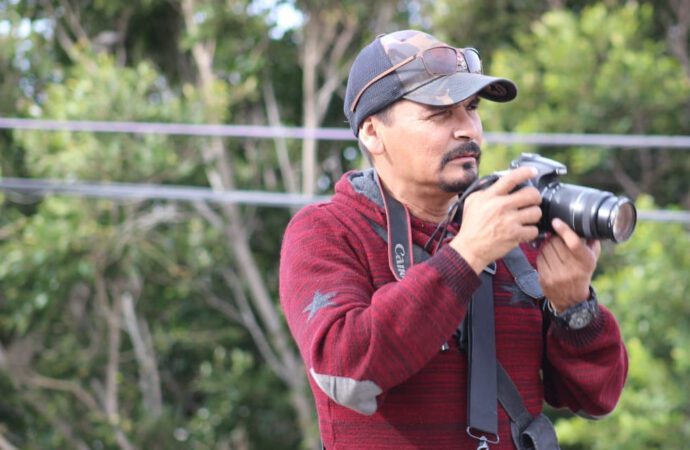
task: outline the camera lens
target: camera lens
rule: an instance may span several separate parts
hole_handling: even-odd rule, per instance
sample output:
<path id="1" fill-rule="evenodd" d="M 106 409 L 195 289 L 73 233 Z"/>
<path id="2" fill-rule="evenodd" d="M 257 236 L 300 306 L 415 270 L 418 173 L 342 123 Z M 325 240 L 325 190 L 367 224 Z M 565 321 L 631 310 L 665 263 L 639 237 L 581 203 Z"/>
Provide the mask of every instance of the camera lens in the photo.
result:
<path id="1" fill-rule="evenodd" d="M 609 239 L 615 242 L 622 242 L 630 238 L 635 228 L 636 222 L 636 210 L 633 203 L 625 197 L 618 197 L 609 192 L 575 185 L 564 184 L 553 182 L 546 186 L 542 191 L 543 225 L 549 230 L 552 218 L 559 218 L 565 222 L 582 237 L 600 239 Z"/>
<path id="2" fill-rule="evenodd" d="M 604 219 L 607 215 L 605 228 L 612 230 L 612 235 L 611 239 L 616 242 L 622 242 L 628 239 L 633 233 L 636 223 L 636 209 L 630 200 L 624 197 L 612 197 L 607 199 L 599 210 L 600 219 Z M 608 204 L 612 204 L 612 208 L 608 209 Z M 608 210 L 608 214 L 604 213 Z"/>

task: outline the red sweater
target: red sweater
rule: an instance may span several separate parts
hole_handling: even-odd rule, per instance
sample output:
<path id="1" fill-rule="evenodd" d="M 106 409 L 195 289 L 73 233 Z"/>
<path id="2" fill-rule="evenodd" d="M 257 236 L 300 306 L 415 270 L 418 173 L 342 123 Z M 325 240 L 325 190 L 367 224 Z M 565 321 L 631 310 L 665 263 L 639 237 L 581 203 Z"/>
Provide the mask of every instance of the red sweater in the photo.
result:
<path id="1" fill-rule="evenodd" d="M 402 281 L 396 281 L 388 266 L 387 244 L 373 229 L 370 221 L 386 227 L 385 213 L 372 170 L 348 173 L 336 184 L 336 193 L 330 202 L 305 207 L 292 219 L 284 235 L 280 268 L 280 299 L 287 321 L 304 361 L 316 403 L 322 440 L 327 449 L 476 449 L 477 442 L 466 435 L 467 362 L 465 354 L 460 352 L 451 337 L 465 316 L 469 301 L 480 280 L 460 255 L 446 245 L 429 259 L 410 268 Z M 627 356 L 615 318 L 604 306 L 590 325 L 579 331 L 565 330 L 553 321 L 543 334 L 541 306 L 520 296 L 505 265 L 500 261 L 493 281 L 497 356 L 518 388 L 526 406 L 532 414 L 540 413 L 543 402 L 594 418 L 610 413 L 619 399 L 627 374 Z M 437 225 L 413 218 L 411 222 L 413 243 L 423 246 Z M 513 449 L 508 417 L 498 405 L 500 443 L 491 449 Z M 529 260 L 534 264 L 537 251 L 524 247 Z M 450 351 L 439 351 L 446 340 L 452 345 Z"/>

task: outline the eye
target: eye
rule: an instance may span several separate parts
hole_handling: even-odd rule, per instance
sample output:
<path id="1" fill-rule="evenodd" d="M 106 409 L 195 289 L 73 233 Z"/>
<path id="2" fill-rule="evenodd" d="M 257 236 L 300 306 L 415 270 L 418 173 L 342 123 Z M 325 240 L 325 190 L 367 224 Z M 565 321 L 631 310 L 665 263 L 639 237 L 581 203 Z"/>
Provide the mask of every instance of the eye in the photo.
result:
<path id="1" fill-rule="evenodd" d="M 430 119 L 441 119 L 449 116 L 453 113 L 451 108 L 443 108 L 441 109 L 437 109 L 432 112 L 429 116 Z"/>
<path id="2" fill-rule="evenodd" d="M 481 99 L 477 98 L 472 101 L 468 103 L 467 108 L 469 110 L 477 110 L 479 106 L 480 100 Z"/>

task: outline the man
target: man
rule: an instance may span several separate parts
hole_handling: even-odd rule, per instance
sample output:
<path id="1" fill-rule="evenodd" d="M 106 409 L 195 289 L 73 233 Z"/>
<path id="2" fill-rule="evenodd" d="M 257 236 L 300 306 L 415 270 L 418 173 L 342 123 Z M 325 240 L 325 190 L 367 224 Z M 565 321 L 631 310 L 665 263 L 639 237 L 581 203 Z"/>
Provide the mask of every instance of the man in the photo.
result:
<path id="1" fill-rule="evenodd" d="M 596 305 L 590 286 L 601 244 L 582 240 L 560 220 L 553 223 L 555 232 L 538 250 L 524 244 L 537 238 L 541 198 L 535 188 L 514 188 L 535 175 L 529 167 L 513 170 L 489 187 L 467 197 L 460 229 L 448 227 L 456 235 L 446 243 L 435 242 L 435 231 L 461 193 L 477 178 L 483 132 L 478 107 L 481 99 L 504 102 L 516 97 L 516 87 L 510 80 L 482 75 L 479 56 L 474 49 L 455 49 L 425 33 L 408 30 L 380 36 L 361 51 L 350 71 L 344 108 L 352 129 L 371 160 L 374 169 L 347 173 L 338 183 L 332 201 L 306 207 L 295 216 L 285 232 L 280 267 L 280 297 L 288 324 L 302 354 L 316 402 L 321 435 L 325 449 L 415 449 L 514 448 L 509 417 L 499 405 L 497 439 L 479 441 L 468 432 L 468 359 L 460 341 L 453 338 L 480 283 L 480 272 L 498 261 L 492 283 L 495 312 L 495 355 L 513 382 L 532 418 L 540 414 L 544 400 L 590 418 L 610 414 L 618 400 L 627 374 L 627 357 L 615 319 L 605 307 Z M 543 299 L 532 299 L 520 292 L 502 257 L 520 244 L 529 261 L 537 266 Z M 403 243 L 391 249 L 392 230 L 401 227 L 415 249 L 426 248 L 426 256 L 406 268 L 404 262 L 411 249 Z M 589 319 L 571 328 L 562 318 L 585 305 L 594 305 Z M 401 204 L 403 213 L 392 213 L 384 199 Z M 495 397 L 481 402 L 496 405 Z"/>

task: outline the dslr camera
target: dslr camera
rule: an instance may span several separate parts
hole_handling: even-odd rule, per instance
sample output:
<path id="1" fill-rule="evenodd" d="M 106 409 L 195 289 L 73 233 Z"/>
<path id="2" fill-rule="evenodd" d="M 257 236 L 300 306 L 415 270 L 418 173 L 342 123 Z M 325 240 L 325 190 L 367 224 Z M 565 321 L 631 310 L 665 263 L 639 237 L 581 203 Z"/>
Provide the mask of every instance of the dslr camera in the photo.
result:
<path id="1" fill-rule="evenodd" d="M 523 153 L 519 158 L 511 162 L 510 167 L 512 169 L 530 165 L 538 170 L 538 175 L 517 188 L 531 185 L 539 190 L 542 198 L 542 217 L 538 225 L 541 234 L 552 231 L 551 222 L 555 217 L 564 221 L 581 237 L 593 239 L 608 239 L 616 243 L 628 240 L 636 227 L 637 212 L 633 202 L 625 196 L 615 196 L 613 193 L 576 185 L 561 183 L 559 178 L 567 173 L 566 166 L 556 161 L 531 153 Z"/>

